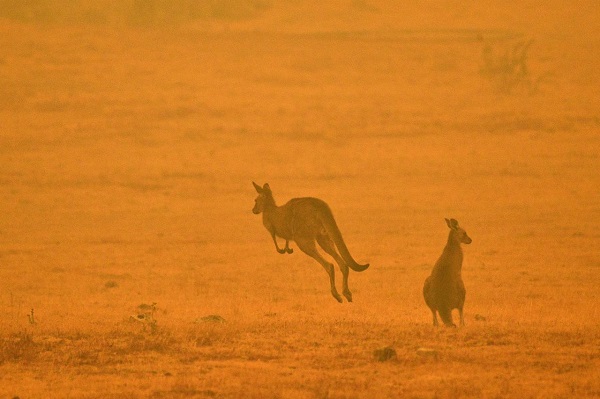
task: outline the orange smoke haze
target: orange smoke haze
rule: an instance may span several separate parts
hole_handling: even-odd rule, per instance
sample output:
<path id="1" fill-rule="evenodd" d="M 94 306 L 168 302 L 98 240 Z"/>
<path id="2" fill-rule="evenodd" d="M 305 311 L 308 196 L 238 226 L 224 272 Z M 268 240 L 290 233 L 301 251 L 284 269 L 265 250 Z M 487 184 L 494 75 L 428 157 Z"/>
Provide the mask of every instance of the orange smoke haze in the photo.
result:
<path id="1" fill-rule="evenodd" d="M 599 324 L 600 220 L 600 5 L 594 1 L 481 2 L 362 0 L 311 1 L 269 0 L 24 1 L 0 0 L 0 398 L 117 397 L 317 398 L 592 397 L 600 396 Z M 269 184 L 277 206 L 297 197 L 318 197 L 328 204 L 354 260 L 371 265 L 365 272 L 348 274 L 353 303 L 332 299 L 329 278 L 321 266 L 289 241 L 293 254 L 278 254 L 260 216 L 251 213 L 257 193 L 251 183 Z M 445 218 L 457 218 L 474 242 L 463 247 L 462 277 L 466 290 L 463 328 L 434 328 L 421 290 L 449 236 Z M 335 264 L 336 286 L 342 295 L 342 274 Z"/>

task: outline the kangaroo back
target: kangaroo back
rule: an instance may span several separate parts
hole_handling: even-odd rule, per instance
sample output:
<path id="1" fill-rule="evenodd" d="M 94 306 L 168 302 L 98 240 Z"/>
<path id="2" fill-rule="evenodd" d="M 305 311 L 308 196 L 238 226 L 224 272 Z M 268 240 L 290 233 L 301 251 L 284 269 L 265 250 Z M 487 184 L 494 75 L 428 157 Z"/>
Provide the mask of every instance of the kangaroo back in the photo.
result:
<path id="1" fill-rule="evenodd" d="M 340 254 L 348 266 L 353 270 L 358 272 L 366 270 L 369 266 L 369 264 L 358 264 L 351 255 L 344 241 L 340 230 L 339 229 L 331 211 L 325 203 L 324 205 L 319 213 L 320 219 L 327 233 L 334 242 Z"/>

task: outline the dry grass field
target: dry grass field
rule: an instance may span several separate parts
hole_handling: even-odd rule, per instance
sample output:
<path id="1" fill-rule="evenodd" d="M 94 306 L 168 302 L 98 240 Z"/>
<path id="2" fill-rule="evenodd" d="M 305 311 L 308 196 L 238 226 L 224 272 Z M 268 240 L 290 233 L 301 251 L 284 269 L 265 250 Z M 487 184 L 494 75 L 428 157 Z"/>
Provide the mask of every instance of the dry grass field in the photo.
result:
<path id="1" fill-rule="evenodd" d="M 300 1 L 291 0 L 179 1 L 67 2 L 1 0 L 0 9 L 0 398 L 577 398 L 600 397 L 600 6 L 595 1 L 453 2 L 372 0 Z M 331 296 L 323 268 L 292 245 L 294 255 L 278 255 L 260 218 L 251 212 L 256 194 L 251 182 L 270 183 L 279 205 L 294 197 L 313 196 L 325 200 L 331 207 L 353 257 L 371 268 L 349 276 L 355 302 L 339 304 Z M 465 328 L 434 328 L 421 293 L 422 285 L 447 240 L 446 216 L 458 219 L 474 241 L 464 248 L 463 278 L 466 286 Z M 397 353 L 388 360 L 376 355 L 387 347 Z"/>

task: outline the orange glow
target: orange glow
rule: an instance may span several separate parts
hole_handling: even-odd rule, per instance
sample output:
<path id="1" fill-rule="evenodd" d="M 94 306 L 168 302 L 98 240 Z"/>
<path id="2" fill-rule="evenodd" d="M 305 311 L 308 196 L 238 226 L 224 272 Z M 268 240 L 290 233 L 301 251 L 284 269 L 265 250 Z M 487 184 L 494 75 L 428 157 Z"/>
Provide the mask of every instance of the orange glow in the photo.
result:
<path id="1" fill-rule="evenodd" d="M 600 222 L 600 5 L 595 1 L 458 2 L 454 1 L 337 0 L 331 1 L 257 0 L 0 1 L 0 397 L 172 397 L 337 398 L 460 397 L 592 397 L 600 395 L 599 322 Z M 342 292 L 342 274 L 334 262 L 341 305 L 332 297 L 329 279 L 321 266 L 289 241 L 293 254 L 278 254 L 260 216 L 251 213 L 257 193 L 251 183 L 269 183 L 278 206 L 298 197 L 317 197 L 330 205 L 346 245 L 358 263 L 371 265 L 361 273 L 350 272 L 351 296 Z M 445 218 L 458 220 L 474 242 L 463 247 L 462 279 L 466 288 L 463 328 L 434 327 L 421 290 L 448 238 Z"/>

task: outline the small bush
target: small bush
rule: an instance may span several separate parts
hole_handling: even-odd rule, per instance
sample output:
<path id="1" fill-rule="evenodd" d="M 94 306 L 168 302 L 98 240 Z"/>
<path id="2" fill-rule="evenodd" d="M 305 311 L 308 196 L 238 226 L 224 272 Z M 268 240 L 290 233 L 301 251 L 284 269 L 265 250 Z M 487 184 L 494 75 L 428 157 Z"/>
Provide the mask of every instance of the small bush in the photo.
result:
<path id="1" fill-rule="evenodd" d="M 529 50 L 534 40 L 520 40 L 522 41 L 512 42 L 507 44 L 499 43 L 493 45 L 489 43 L 485 45 L 482 51 L 482 65 L 480 69 L 480 73 L 491 82 L 495 90 L 500 93 L 509 94 L 520 90 L 531 94 L 536 91 L 538 82 L 532 78 L 528 62 Z"/>
<path id="2" fill-rule="evenodd" d="M 382 362 L 394 359 L 398 358 L 397 357 L 397 355 L 396 350 L 392 347 L 383 347 L 385 348 L 381 348 L 374 351 L 373 354 L 376 360 Z"/>
<path id="3" fill-rule="evenodd" d="M 108 281 L 104 284 L 105 288 L 109 289 L 118 287 L 118 283 L 112 280 Z"/>

